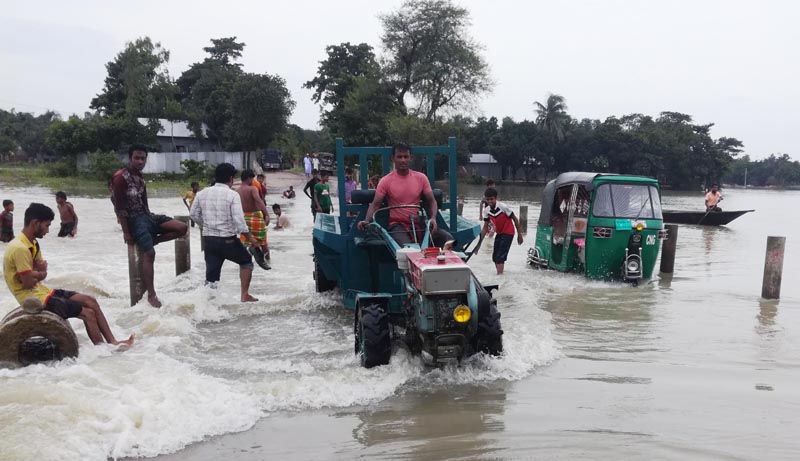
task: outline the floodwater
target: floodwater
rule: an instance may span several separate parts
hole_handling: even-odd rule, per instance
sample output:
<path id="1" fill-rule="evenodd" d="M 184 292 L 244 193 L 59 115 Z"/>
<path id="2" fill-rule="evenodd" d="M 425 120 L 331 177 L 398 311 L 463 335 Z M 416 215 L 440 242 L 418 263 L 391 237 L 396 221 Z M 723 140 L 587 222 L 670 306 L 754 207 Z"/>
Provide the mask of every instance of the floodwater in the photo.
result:
<path id="1" fill-rule="evenodd" d="M 800 218 L 793 213 L 800 191 L 725 190 L 724 209 L 757 209 L 723 228 L 680 226 L 675 274 L 635 288 L 525 267 L 525 252 L 534 238 L 541 189 L 500 186 L 501 197 L 514 208 L 529 205 L 528 235 L 522 247 L 514 245 L 503 277 L 494 275 L 490 241 L 469 263 L 484 283 L 498 283 L 506 354 L 499 358 L 475 357 L 458 368 L 425 370 L 419 359 L 397 350 L 389 365 L 365 371 L 353 355 L 352 314 L 341 307 L 339 292 L 315 294 L 312 277 L 311 217 L 305 196 L 290 202 L 271 195 L 267 200 L 283 203 L 295 227 L 282 233 L 270 232 L 273 270 L 255 272 L 252 291 L 262 302 L 238 303 L 238 272 L 226 264 L 218 291 L 202 288 L 204 269 L 197 232 L 192 232 L 192 271 L 175 278 L 173 244 L 157 246 L 156 286 L 165 307 L 157 311 L 144 303 L 128 307 L 127 252 L 108 199 L 71 197 L 81 221 L 77 239 L 56 239 L 58 219 L 40 244 L 50 267 L 47 285 L 90 293 L 99 299 L 118 337 L 136 331 L 137 344 L 126 352 L 91 345 L 79 321 L 73 321 L 82 349 L 78 359 L 0 371 L 0 460 L 84 460 L 159 456 L 165 460 L 270 459 L 572 459 L 631 458 L 796 459 L 800 454 L 800 286 L 796 283 L 800 269 Z M 766 302 L 759 297 L 767 235 L 787 236 L 782 300 Z M 33 200 L 55 205 L 51 192 L 40 188 L 4 189 L 1 197 L 16 201 L 15 229 L 18 233 L 26 205 Z M 702 194 L 664 194 L 664 208 L 699 208 Z M 179 198 L 154 198 L 150 204 L 157 213 L 186 214 Z M 465 187 L 467 217 L 477 217 L 477 198 L 483 188 Z M 0 314 L 16 306 L 8 291 L 0 289 Z"/>

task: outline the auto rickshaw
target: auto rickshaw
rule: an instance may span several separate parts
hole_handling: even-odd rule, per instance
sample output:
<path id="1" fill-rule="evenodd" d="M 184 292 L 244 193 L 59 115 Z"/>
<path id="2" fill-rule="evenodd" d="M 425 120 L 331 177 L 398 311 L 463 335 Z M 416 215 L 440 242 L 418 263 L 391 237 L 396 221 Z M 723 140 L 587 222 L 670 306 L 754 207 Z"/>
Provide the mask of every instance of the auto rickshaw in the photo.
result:
<path id="1" fill-rule="evenodd" d="M 636 285 L 641 279 L 651 279 L 662 239 L 667 238 L 663 223 L 659 181 L 648 177 L 582 172 L 567 172 L 549 182 L 544 189 L 535 242 L 535 246 L 528 251 L 528 264 L 543 268 L 549 268 L 565 272 L 579 272 L 592 279 L 621 280 Z"/>

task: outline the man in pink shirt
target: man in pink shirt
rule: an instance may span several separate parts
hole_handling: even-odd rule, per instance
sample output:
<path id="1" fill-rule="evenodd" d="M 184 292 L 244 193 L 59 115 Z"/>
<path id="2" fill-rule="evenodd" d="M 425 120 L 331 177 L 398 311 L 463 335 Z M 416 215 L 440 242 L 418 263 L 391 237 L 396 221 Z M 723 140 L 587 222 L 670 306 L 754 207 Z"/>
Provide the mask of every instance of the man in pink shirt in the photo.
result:
<path id="1" fill-rule="evenodd" d="M 712 184 L 711 189 L 705 196 L 705 204 L 708 211 L 723 211 L 718 205 L 722 199 L 722 195 L 719 191 L 719 186 L 716 184 Z"/>
<path id="2" fill-rule="evenodd" d="M 363 231 L 372 219 L 375 212 L 386 198 L 389 207 L 407 205 L 418 206 L 422 197 L 428 204 L 428 216 L 433 218 L 431 222 L 431 236 L 436 246 L 441 246 L 454 239 L 449 232 L 438 228 L 435 218 L 438 212 L 437 204 L 433 194 L 431 186 L 426 175 L 410 169 L 411 155 L 409 146 L 403 143 L 399 143 L 393 148 L 392 158 L 395 170 L 382 178 L 378 184 L 373 201 L 368 208 L 364 221 L 358 223 L 359 229 Z M 388 231 L 401 247 L 416 240 L 411 234 L 412 228 L 412 219 L 417 232 L 416 241 L 420 243 L 423 235 L 424 224 L 417 215 L 417 209 L 409 207 L 390 209 Z"/>

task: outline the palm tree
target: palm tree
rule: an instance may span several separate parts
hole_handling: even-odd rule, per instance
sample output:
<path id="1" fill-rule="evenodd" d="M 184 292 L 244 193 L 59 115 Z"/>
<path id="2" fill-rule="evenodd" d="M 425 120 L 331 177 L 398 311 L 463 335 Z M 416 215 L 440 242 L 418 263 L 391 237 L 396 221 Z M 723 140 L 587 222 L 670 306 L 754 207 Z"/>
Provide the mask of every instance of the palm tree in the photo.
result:
<path id="1" fill-rule="evenodd" d="M 554 136 L 559 142 L 563 141 L 565 128 L 569 121 L 569 117 L 566 111 L 567 107 L 564 96 L 551 93 L 548 97 L 545 105 L 537 101 L 534 102 L 537 114 L 536 122 L 538 127 Z"/>

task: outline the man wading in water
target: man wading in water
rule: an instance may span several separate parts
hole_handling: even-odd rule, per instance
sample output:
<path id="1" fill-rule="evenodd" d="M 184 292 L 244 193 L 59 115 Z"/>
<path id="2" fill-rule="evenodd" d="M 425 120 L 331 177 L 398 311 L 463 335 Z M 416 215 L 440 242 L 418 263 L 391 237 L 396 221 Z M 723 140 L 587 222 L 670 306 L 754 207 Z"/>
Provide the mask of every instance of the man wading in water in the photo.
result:
<path id="1" fill-rule="evenodd" d="M 135 243 L 143 255 L 142 260 L 142 271 L 143 279 L 148 295 L 148 302 L 154 307 L 161 307 L 162 303 L 157 297 L 154 287 L 154 273 L 155 245 L 164 242 L 178 238 L 186 234 L 188 225 L 164 215 L 156 215 L 150 212 L 147 197 L 146 183 L 141 173 L 147 162 L 147 148 L 142 145 L 132 145 L 129 150 L 129 165 L 117 171 L 112 178 L 112 200 L 118 220 L 122 228 L 125 243 L 130 245 Z"/>
<path id="2" fill-rule="evenodd" d="M 269 215 L 265 203 L 261 197 L 259 189 L 255 187 L 253 182 L 255 175 L 252 170 L 244 170 L 241 175 L 241 184 L 237 191 L 240 196 L 245 221 L 252 235 L 256 239 L 257 243 L 250 247 L 250 251 L 253 255 L 256 262 L 263 269 L 268 270 L 272 268 L 266 263 L 265 259 L 269 259 L 269 250 L 267 244 L 267 227 L 269 223 Z M 247 244 L 249 240 L 243 236 L 241 238 L 242 243 Z M 261 253 L 254 251 L 255 248 L 259 249 Z"/>

